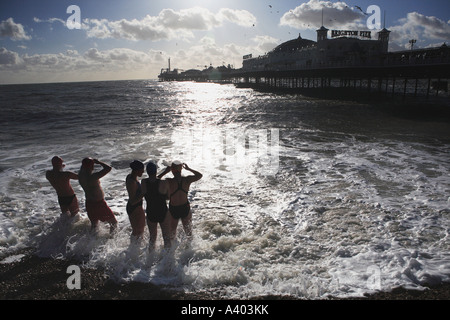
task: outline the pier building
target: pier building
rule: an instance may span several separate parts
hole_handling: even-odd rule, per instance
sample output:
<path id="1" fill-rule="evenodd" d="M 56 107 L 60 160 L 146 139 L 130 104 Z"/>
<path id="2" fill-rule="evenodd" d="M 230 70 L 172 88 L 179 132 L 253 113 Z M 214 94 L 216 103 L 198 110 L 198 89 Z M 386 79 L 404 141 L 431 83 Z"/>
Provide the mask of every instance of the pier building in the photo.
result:
<path id="1" fill-rule="evenodd" d="M 292 70 L 333 67 L 371 65 L 379 65 L 381 61 L 388 52 L 389 35 L 390 31 L 384 29 L 378 32 L 378 40 L 371 40 L 371 31 L 332 30 L 332 38 L 328 38 L 328 29 L 323 26 L 317 30 L 317 41 L 303 39 L 300 34 L 297 39 L 291 40 L 281 44 L 263 56 L 253 57 L 251 54 L 244 56 L 242 71 L 281 70 Z"/>
<path id="2" fill-rule="evenodd" d="M 266 54 L 255 57 L 251 54 L 244 55 L 242 68 L 238 69 L 223 66 L 216 68 L 210 67 L 201 71 L 175 72 L 168 70 L 159 75 L 160 81 L 193 81 L 232 82 L 239 87 L 247 87 L 262 90 L 285 90 L 302 93 L 314 91 L 321 93 L 329 92 L 382 93 L 390 95 L 436 96 L 448 96 L 450 73 L 450 48 L 445 44 L 439 47 L 392 52 L 388 51 L 390 31 L 384 28 L 377 32 L 348 30 L 330 30 L 322 25 L 317 31 L 317 41 L 302 38 L 300 34 L 296 39 L 282 43 Z"/>

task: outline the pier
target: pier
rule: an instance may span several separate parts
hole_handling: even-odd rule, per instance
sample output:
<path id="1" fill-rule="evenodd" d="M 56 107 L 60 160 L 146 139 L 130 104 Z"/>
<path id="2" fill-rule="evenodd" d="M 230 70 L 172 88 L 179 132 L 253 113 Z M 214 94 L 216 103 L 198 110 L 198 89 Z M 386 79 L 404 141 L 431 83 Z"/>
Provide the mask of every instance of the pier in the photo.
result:
<path id="1" fill-rule="evenodd" d="M 317 30 L 317 42 L 299 37 L 281 44 L 263 56 L 254 57 L 250 54 L 243 56 L 243 67 L 239 69 L 223 66 L 216 68 L 210 67 L 203 70 L 192 69 L 184 72 L 177 70 L 162 70 L 159 76 L 159 81 L 188 81 L 226 83 L 233 83 L 238 87 L 266 91 L 280 91 L 305 94 L 343 96 L 368 94 L 383 97 L 437 97 L 449 97 L 450 61 L 450 48 L 445 44 L 439 47 L 391 52 L 387 52 L 390 31 L 384 28 L 378 32 L 378 39 L 372 41 L 370 32 L 355 32 L 332 30 L 332 40 L 327 37 L 328 29 L 323 26 Z M 356 36 L 348 37 L 349 33 Z M 360 35 L 368 39 L 361 39 Z"/>
<path id="2" fill-rule="evenodd" d="M 430 64 L 411 64 L 376 66 L 355 66 L 331 67 L 290 70 L 264 70 L 250 71 L 239 69 L 235 69 L 222 72 L 218 70 L 188 74 L 174 74 L 160 77 L 160 81 L 187 81 L 225 83 L 232 83 L 241 88 L 250 88 L 263 91 L 282 91 L 294 93 L 302 93 L 344 95 L 361 94 L 365 93 L 374 94 L 378 93 L 384 96 L 397 96 L 430 97 L 443 95 L 448 97 L 450 74 L 450 58 L 448 55 L 446 62 Z"/>
<path id="3" fill-rule="evenodd" d="M 387 96 L 419 96 L 426 97 L 444 95 L 448 94 L 450 74 L 450 62 L 441 64 L 407 65 L 402 65 L 378 67 L 341 67 L 295 70 L 260 71 L 249 72 L 236 70 L 235 72 L 223 76 L 231 80 L 237 87 L 246 88 L 252 88 L 257 90 L 294 92 L 303 93 L 316 93 L 345 94 L 378 93 Z"/>

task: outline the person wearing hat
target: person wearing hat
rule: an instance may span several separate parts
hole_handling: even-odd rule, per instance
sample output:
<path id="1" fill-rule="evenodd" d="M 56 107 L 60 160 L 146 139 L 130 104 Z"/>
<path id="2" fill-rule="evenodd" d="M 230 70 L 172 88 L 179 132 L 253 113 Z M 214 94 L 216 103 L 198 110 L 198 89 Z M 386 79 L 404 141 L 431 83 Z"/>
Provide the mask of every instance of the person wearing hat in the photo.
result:
<path id="1" fill-rule="evenodd" d="M 52 186 L 56 191 L 62 215 L 66 215 L 71 217 L 75 217 L 78 214 L 79 210 L 78 200 L 74 191 L 71 185 L 70 180 L 78 180 L 78 176 L 76 173 L 68 171 L 62 171 L 65 166 L 62 158 L 58 156 L 54 156 L 51 161 L 54 169 L 46 171 L 46 178 Z"/>
<path id="2" fill-rule="evenodd" d="M 171 171 L 174 177 L 167 180 L 169 184 L 169 206 L 171 230 L 172 234 L 171 235 L 172 240 L 175 240 L 179 220 L 182 221 L 183 228 L 188 238 L 192 238 L 192 214 L 187 196 L 191 184 L 201 179 L 202 175 L 201 173 L 188 167 L 188 165 L 179 161 L 174 161 L 171 165 Z M 193 173 L 195 175 L 182 176 L 182 170 L 183 168 Z"/>
<path id="3" fill-rule="evenodd" d="M 155 248 L 157 236 L 157 226 L 160 225 L 165 248 L 169 248 L 171 246 L 170 235 L 170 224 L 167 204 L 166 201 L 168 198 L 168 182 L 160 179 L 171 170 L 168 166 L 161 174 L 157 175 L 157 166 L 153 162 L 149 162 L 146 167 L 149 178 L 142 180 L 142 192 L 145 194 L 146 204 L 147 224 L 149 229 L 150 236 L 149 247 L 149 251 L 153 251 Z"/>
<path id="4" fill-rule="evenodd" d="M 137 160 L 135 160 L 129 164 L 132 171 L 126 178 L 126 186 L 129 197 L 127 204 L 126 209 L 130 222 L 132 229 L 132 240 L 141 240 L 143 236 L 145 228 L 145 213 L 142 206 L 143 204 L 143 196 L 141 185 L 139 181 L 138 182 L 138 177 L 142 177 L 144 170 L 144 164 Z"/>
<path id="5" fill-rule="evenodd" d="M 109 207 L 104 199 L 104 193 L 99 180 L 111 171 L 112 167 L 96 159 L 88 158 L 83 158 L 82 165 L 78 175 L 79 177 L 79 182 L 85 193 L 87 214 L 91 222 L 92 229 L 97 229 L 99 221 L 110 223 L 110 231 L 111 233 L 115 231 L 117 227 L 117 221 L 112 211 Z M 102 165 L 102 170 L 97 172 L 93 172 L 95 164 Z"/>

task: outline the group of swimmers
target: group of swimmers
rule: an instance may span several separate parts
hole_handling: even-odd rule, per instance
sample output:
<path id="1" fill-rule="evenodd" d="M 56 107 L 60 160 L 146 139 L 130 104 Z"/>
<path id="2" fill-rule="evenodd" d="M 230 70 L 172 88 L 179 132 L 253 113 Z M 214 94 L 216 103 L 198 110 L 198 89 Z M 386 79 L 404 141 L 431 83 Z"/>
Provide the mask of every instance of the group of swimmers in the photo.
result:
<path id="1" fill-rule="evenodd" d="M 143 176 L 145 166 L 141 161 L 135 160 L 130 163 L 131 173 L 126 176 L 126 186 L 129 197 L 126 208 L 132 229 L 132 240 L 137 241 L 142 239 L 147 224 L 150 236 L 149 250 L 155 249 L 157 234 L 157 226 L 160 225 L 165 248 L 169 248 L 175 239 L 179 221 L 180 219 L 187 237 L 192 238 L 192 214 L 187 196 L 191 184 L 201 179 L 203 175 L 194 169 L 189 168 L 187 164 L 175 161 L 168 165 L 163 172 L 157 175 L 157 165 L 150 161 L 146 166 L 148 177 L 139 182 L 138 178 Z M 85 205 L 87 214 L 93 229 L 97 229 L 100 221 L 109 223 L 111 233 L 117 229 L 117 221 L 114 214 L 107 204 L 104 198 L 104 193 L 99 180 L 110 172 L 112 167 L 104 162 L 91 158 L 82 159 L 82 164 L 78 174 L 63 170 L 65 166 L 62 157 L 56 156 L 51 159 L 53 169 L 46 172 L 46 177 L 56 191 L 60 208 L 63 215 L 74 217 L 79 213 L 78 200 L 69 180 L 78 180 L 85 194 Z M 195 175 L 182 176 L 182 169 L 189 171 Z M 173 178 L 161 179 L 169 172 L 173 173 Z M 96 164 L 102 167 L 101 171 L 94 172 L 94 168 Z M 143 199 L 146 199 L 146 209 L 143 208 Z M 166 205 L 169 199 L 169 206 Z"/>

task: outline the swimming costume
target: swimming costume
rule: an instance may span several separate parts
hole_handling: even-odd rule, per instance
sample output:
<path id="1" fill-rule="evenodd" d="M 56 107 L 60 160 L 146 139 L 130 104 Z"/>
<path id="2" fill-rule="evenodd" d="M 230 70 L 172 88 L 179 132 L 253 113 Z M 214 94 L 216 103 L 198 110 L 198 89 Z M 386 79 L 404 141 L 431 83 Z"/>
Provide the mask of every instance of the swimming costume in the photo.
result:
<path id="1" fill-rule="evenodd" d="M 76 197 L 75 193 L 74 195 L 68 196 L 64 196 L 58 197 L 58 202 L 60 206 L 69 206 L 73 201 Z"/>
<path id="2" fill-rule="evenodd" d="M 182 186 L 182 179 L 181 181 L 177 181 L 178 186 L 176 190 L 170 195 L 170 198 L 172 198 L 172 197 L 176 192 L 181 191 L 187 194 L 189 193 L 183 189 Z"/>
<path id="3" fill-rule="evenodd" d="M 182 205 L 176 205 L 176 206 L 169 203 L 169 210 L 173 218 L 177 219 L 181 219 L 186 218 L 189 214 L 190 210 L 190 206 L 189 201 Z M 182 186 L 182 180 L 177 182 L 178 185 L 176 190 L 170 195 L 170 199 L 176 192 L 181 191 L 187 194 L 189 193 L 183 189 Z"/>
<path id="4" fill-rule="evenodd" d="M 190 204 L 189 202 L 185 203 L 186 204 L 176 206 L 169 204 L 169 210 L 173 218 L 177 219 L 181 219 L 185 218 L 189 215 L 190 211 Z"/>
<path id="5" fill-rule="evenodd" d="M 141 201 L 133 205 L 128 201 L 126 208 L 127 213 L 128 215 L 132 214 L 133 211 L 140 206 L 144 205 L 142 199 Z M 141 195 L 142 191 L 141 190 L 141 185 L 138 181 L 134 180 L 134 182 L 136 182 L 138 186 L 136 193 L 136 197 L 137 196 Z M 127 180 L 128 180 L 130 176 L 127 176 Z"/>
<path id="6" fill-rule="evenodd" d="M 147 186 L 147 192 L 145 195 L 147 206 L 146 205 L 147 221 L 156 223 L 159 222 L 163 222 L 166 216 L 167 210 L 166 197 L 159 192 L 159 185 L 161 181 L 157 179 L 156 181 L 146 180 Z"/>
<path id="7" fill-rule="evenodd" d="M 60 206 L 62 212 L 65 213 L 68 211 L 70 212 L 72 216 L 75 216 L 79 211 L 78 201 L 76 195 L 74 194 L 70 196 L 64 196 L 58 197 L 58 202 Z"/>
<path id="8" fill-rule="evenodd" d="M 99 201 L 96 201 L 86 200 L 86 210 L 89 218 L 91 222 L 96 222 L 99 220 L 103 222 L 117 221 L 112 211 L 108 206 L 105 200 L 103 199 Z"/>
<path id="9" fill-rule="evenodd" d="M 128 215 L 131 215 L 135 209 L 142 206 L 143 205 L 143 201 L 141 199 L 141 201 L 133 205 L 132 206 L 130 202 L 127 203 L 126 210 Z"/>

